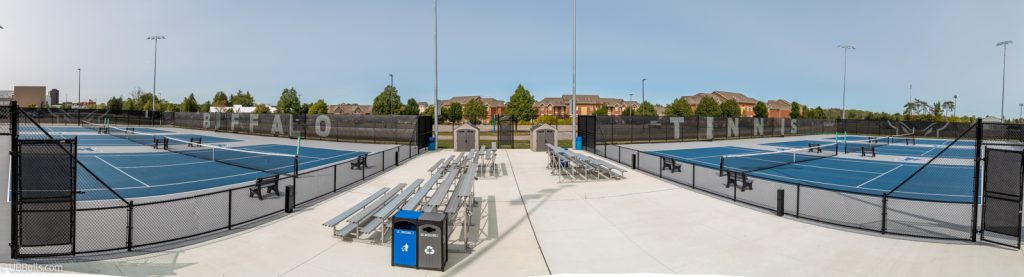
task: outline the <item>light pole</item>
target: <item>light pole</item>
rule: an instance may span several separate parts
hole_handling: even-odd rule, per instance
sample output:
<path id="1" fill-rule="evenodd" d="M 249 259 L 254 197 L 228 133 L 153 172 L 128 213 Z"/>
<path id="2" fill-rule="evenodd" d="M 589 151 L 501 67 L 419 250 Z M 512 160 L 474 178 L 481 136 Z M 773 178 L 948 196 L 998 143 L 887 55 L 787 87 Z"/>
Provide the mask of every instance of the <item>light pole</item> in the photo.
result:
<path id="1" fill-rule="evenodd" d="M 1020 109 L 1019 114 L 1019 118 L 1020 120 L 1024 120 L 1024 103 L 1020 103 L 1022 104 L 1019 104 Z"/>
<path id="2" fill-rule="evenodd" d="M 81 68 L 77 68 L 78 74 L 78 104 L 76 105 L 80 105 L 81 103 Z"/>
<path id="3" fill-rule="evenodd" d="M 646 78 L 643 78 L 642 81 L 642 91 L 641 96 L 642 100 L 641 103 L 645 102 L 645 84 Z"/>
<path id="4" fill-rule="evenodd" d="M 996 44 L 997 47 L 1002 46 L 1004 49 L 1003 61 L 1002 78 L 1002 87 L 1001 110 L 1001 120 L 1005 120 L 1005 116 L 1003 111 L 1005 107 L 1005 79 L 1006 59 L 1007 49 L 1006 51 L 1008 45 L 1013 43 L 1012 39 L 1007 41 L 1003 41 Z"/>
<path id="5" fill-rule="evenodd" d="M 438 100 L 438 42 L 437 19 L 437 0 L 433 0 L 434 8 L 434 74 L 434 103 L 433 120 L 434 124 L 433 133 L 433 137 L 436 146 L 437 136 L 439 131 L 438 126 L 438 118 L 440 107 Z"/>
<path id="6" fill-rule="evenodd" d="M 957 100 L 958 96 L 956 95 L 954 95 L 953 98 L 954 98 L 953 115 L 955 118 L 956 116 L 957 104 Z"/>
<path id="7" fill-rule="evenodd" d="M 153 115 L 149 116 L 152 118 L 155 114 L 155 104 L 157 100 L 156 97 L 156 87 L 157 65 L 157 57 L 158 41 L 162 39 L 167 39 L 163 36 L 157 35 L 159 36 L 151 36 L 146 39 L 154 41 L 154 62 L 153 79 L 152 104 L 152 111 Z"/>
<path id="8" fill-rule="evenodd" d="M 388 74 L 390 78 L 390 86 L 394 87 L 394 78 L 393 74 Z"/>
<path id="9" fill-rule="evenodd" d="M 846 95 L 847 61 L 847 54 L 849 50 L 855 50 L 856 48 L 851 45 L 839 45 L 836 47 L 844 49 L 843 80 L 842 103 L 842 110 L 841 119 L 845 121 L 846 107 Z"/>
<path id="10" fill-rule="evenodd" d="M 573 148 L 577 148 L 576 142 L 576 138 L 578 134 L 576 103 L 576 33 L 576 0 L 573 0 L 572 25 L 572 96 L 571 111 L 573 136 L 572 134 L 573 141 Z"/>

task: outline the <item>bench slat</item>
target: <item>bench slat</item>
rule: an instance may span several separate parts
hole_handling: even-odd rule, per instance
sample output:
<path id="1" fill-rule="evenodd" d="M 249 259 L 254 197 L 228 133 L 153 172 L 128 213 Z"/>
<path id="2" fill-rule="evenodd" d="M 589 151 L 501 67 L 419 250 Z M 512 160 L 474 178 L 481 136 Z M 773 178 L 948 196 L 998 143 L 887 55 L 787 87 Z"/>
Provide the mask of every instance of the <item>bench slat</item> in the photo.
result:
<path id="1" fill-rule="evenodd" d="M 401 184 L 390 190 L 382 197 L 375 201 L 371 204 L 365 209 L 360 212 L 350 220 L 347 222 L 360 223 L 366 221 L 367 218 L 378 210 L 382 206 L 388 201 L 396 194 L 404 188 L 405 184 Z"/>
<path id="2" fill-rule="evenodd" d="M 374 217 L 381 218 L 388 216 L 397 210 L 398 206 L 404 203 L 413 192 L 417 190 L 423 181 L 423 179 L 417 179 L 400 194 L 392 199 L 391 201 L 376 213 L 375 212 Z"/>
<path id="3" fill-rule="evenodd" d="M 365 207 L 372 201 L 378 198 L 386 192 L 388 188 L 382 188 L 373 194 L 339 215 L 324 223 L 323 226 L 330 227 L 334 227 L 341 222 Z"/>
<path id="4" fill-rule="evenodd" d="M 437 182 L 441 175 L 441 173 L 439 172 L 432 175 L 432 176 L 419 190 L 410 200 L 406 202 L 402 209 L 405 210 L 413 210 L 419 205 L 422 200 Z"/>

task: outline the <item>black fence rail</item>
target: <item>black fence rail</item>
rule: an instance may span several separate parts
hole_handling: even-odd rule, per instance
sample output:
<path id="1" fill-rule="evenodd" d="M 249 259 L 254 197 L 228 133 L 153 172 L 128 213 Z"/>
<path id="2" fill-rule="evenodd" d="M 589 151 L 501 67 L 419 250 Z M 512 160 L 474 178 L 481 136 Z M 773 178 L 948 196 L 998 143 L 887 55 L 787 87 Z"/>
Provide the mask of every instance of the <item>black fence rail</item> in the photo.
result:
<path id="1" fill-rule="evenodd" d="M 430 127 L 432 123 L 429 117 L 393 115 L 323 115 L 277 114 L 225 113 L 189 113 L 179 112 L 174 114 L 173 124 L 177 127 L 224 132 L 271 136 L 311 138 L 350 142 L 359 142 L 383 144 L 418 145 L 425 145 L 432 133 L 430 128 L 423 129 L 423 125 Z"/>
<path id="2" fill-rule="evenodd" d="M 677 160 L 673 160 L 683 166 L 678 170 L 667 169 L 663 167 L 666 158 L 647 152 L 616 144 L 599 144 L 589 151 L 637 170 L 713 195 L 744 204 L 797 218 L 851 228 L 890 234 L 936 239 L 976 241 L 977 227 L 979 178 L 977 174 L 981 161 L 980 150 L 983 143 L 980 122 L 961 131 L 952 142 L 945 146 L 938 155 L 930 159 L 912 175 L 888 192 L 870 194 L 829 188 L 793 179 L 761 177 L 751 177 L 756 184 L 756 189 L 741 191 L 736 186 L 726 187 L 727 177 L 719 173 L 719 168 Z M 929 186 L 957 186 L 973 188 L 975 194 L 941 201 L 916 193 L 914 189 Z M 971 166 L 976 169 L 974 175 L 964 175 L 960 172 L 947 170 L 947 166 Z M 970 154 L 968 159 L 964 158 L 965 152 Z"/>
<path id="3" fill-rule="evenodd" d="M 174 113 L 168 112 L 163 112 L 151 113 L 144 111 L 122 111 L 106 110 L 84 109 L 73 109 L 65 110 L 58 107 L 51 107 L 47 108 L 21 108 L 26 114 L 40 124 L 51 125 L 79 125 L 85 122 L 100 124 L 105 122 L 113 125 L 124 126 L 159 126 L 173 122 Z"/>
<path id="4" fill-rule="evenodd" d="M 595 117 L 581 117 L 580 124 L 580 134 L 584 136 L 584 141 L 588 140 L 587 134 L 594 134 L 594 145 L 606 144 L 610 143 L 615 144 L 669 142 L 728 139 L 782 136 L 801 135 L 834 134 L 839 130 L 836 120 L 810 119 L 763 118 L 683 117 L 608 116 L 597 116 Z"/>
<path id="5" fill-rule="evenodd" d="M 231 186 L 145 198 L 127 199 L 118 194 L 110 185 L 78 160 L 72 150 L 56 154 L 73 161 L 76 191 L 89 194 L 91 199 L 104 199 L 108 200 L 75 201 L 72 209 L 12 209 L 12 241 L 16 241 L 19 230 L 29 229 L 25 222 L 16 219 L 46 216 L 53 217 L 54 213 L 71 213 L 73 225 L 66 230 L 72 235 L 67 243 L 59 245 L 12 245 L 12 258 L 46 257 L 134 251 L 235 228 L 242 225 L 256 222 L 286 211 L 285 194 L 251 198 L 250 191 L 257 183 L 242 183 Z M 301 208 L 390 169 L 427 150 L 414 144 L 396 146 L 385 150 L 365 155 L 366 166 L 351 165 L 355 158 L 299 172 L 297 178 L 283 178 L 277 181 L 280 188 L 293 187 L 296 206 Z M 19 141 L 60 140 L 47 132 L 34 118 L 14 105 L 0 110 L 0 116 L 8 119 L 13 145 L 17 147 Z M 39 171 L 24 170 L 16 161 L 12 166 L 12 173 Z M 23 178 L 37 178 L 41 177 L 12 174 L 12 184 Z M 61 230 L 51 230 L 57 234 Z"/>

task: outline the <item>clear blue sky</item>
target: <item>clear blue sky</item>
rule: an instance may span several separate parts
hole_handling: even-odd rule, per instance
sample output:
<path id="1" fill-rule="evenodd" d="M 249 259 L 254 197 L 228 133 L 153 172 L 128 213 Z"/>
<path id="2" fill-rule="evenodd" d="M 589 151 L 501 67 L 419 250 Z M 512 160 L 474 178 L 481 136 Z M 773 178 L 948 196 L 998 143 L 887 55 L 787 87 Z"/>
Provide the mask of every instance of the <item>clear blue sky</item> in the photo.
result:
<path id="1" fill-rule="evenodd" d="M 842 51 L 835 46 L 844 42 L 858 47 L 849 56 L 848 107 L 897 113 L 908 98 L 908 84 L 913 83 L 913 96 L 931 102 L 960 96 L 960 114 L 999 115 L 1002 50 L 994 45 L 1001 40 L 1018 40 L 1010 46 L 1007 73 L 1007 116 L 1017 117 L 1017 103 L 1024 103 L 1024 1 L 614 1 L 582 0 L 578 2 L 578 92 L 639 99 L 641 78 L 647 78 L 647 99 L 664 104 L 679 96 L 714 90 L 738 91 L 759 99 L 790 99 L 814 106 L 837 107 L 841 105 Z M 351 102 L 368 103 L 387 83 L 391 72 L 402 97 L 430 101 L 433 89 L 432 4 L 431 0 L 331 1 L 28 1 L 0 0 L 0 90 L 19 85 L 44 85 L 76 98 L 76 67 L 83 67 L 83 98 L 104 100 L 112 96 L 125 95 L 136 86 L 151 90 L 153 69 L 153 42 L 144 39 L 152 34 L 167 36 L 160 44 L 157 92 L 178 102 L 190 92 L 207 101 L 215 91 L 250 90 L 259 102 L 274 103 L 284 87 L 296 87 L 305 103 L 322 98 L 329 103 Z M 497 1 L 439 0 L 440 98 L 462 95 L 482 95 L 506 99 L 520 82 L 539 98 L 571 92 L 571 0 L 537 0 Z"/>

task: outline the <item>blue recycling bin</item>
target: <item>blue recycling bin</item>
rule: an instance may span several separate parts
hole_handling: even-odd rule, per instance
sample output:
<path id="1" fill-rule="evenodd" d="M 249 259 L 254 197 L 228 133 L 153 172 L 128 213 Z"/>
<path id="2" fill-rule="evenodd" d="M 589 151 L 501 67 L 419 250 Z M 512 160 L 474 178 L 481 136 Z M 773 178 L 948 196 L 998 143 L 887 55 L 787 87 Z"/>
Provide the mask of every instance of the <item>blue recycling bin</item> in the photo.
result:
<path id="1" fill-rule="evenodd" d="M 577 136 L 576 138 L 575 149 L 578 150 L 583 150 L 583 137 L 581 136 Z"/>
<path id="2" fill-rule="evenodd" d="M 418 238 L 418 220 L 422 213 L 420 212 L 405 210 L 401 210 L 392 217 L 393 228 L 392 229 L 392 266 L 396 266 L 413 268 L 417 268 L 418 264 L 417 257 L 418 248 L 417 244 Z"/>
<path id="3" fill-rule="evenodd" d="M 428 139 L 428 150 L 431 151 L 435 151 L 436 149 L 436 136 L 433 136 Z"/>

